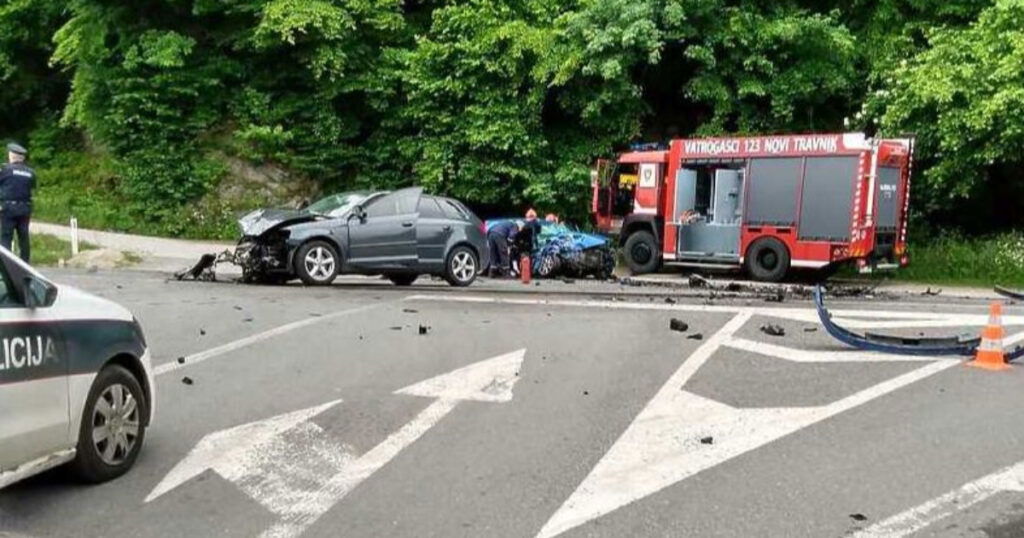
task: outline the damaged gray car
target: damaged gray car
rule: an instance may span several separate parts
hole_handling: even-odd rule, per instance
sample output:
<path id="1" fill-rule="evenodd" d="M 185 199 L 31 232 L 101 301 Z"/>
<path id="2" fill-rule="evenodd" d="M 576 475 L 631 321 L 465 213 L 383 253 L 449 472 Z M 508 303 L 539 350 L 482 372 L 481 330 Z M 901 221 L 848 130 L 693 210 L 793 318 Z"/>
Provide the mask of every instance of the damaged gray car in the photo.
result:
<path id="1" fill-rule="evenodd" d="M 426 274 L 441 276 L 452 286 L 467 286 L 487 267 L 489 254 L 483 222 L 461 202 L 448 198 L 425 195 L 419 186 L 391 192 L 356 191 L 330 195 L 300 210 L 261 209 L 246 215 L 239 221 L 243 235 L 231 260 L 242 268 L 244 282 L 283 283 L 296 278 L 308 285 L 328 285 L 341 273 L 383 275 L 399 286 L 411 285 L 419 276 Z"/>

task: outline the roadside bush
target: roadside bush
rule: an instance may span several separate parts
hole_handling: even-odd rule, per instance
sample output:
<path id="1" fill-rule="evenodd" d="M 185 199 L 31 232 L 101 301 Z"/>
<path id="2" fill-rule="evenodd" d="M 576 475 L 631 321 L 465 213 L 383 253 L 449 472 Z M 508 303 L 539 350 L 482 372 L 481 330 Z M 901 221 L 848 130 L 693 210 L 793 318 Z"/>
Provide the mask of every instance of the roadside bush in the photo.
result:
<path id="1" fill-rule="evenodd" d="M 917 244 L 911 243 L 909 249 L 911 260 L 910 266 L 896 273 L 899 279 L 933 283 L 968 284 L 988 287 L 997 284 L 1020 287 L 1024 286 L 1024 232 L 1014 232 L 981 238 L 968 238 L 958 234 L 946 233 L 927 243 Z"/>

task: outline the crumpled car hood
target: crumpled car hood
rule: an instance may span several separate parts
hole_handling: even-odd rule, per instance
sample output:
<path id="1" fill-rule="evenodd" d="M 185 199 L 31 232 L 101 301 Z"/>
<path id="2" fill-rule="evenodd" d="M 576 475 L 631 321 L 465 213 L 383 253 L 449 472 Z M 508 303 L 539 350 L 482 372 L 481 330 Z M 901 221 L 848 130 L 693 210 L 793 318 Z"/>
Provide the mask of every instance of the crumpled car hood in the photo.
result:
<path id="1" fill-rule="evenodd" d="M 239 219 L 238 223 L 244 236 L 259 236 L 270 230 L 286 225 L 315 220 L 317 216 L 304 210 L 276 209 L 259 209 L 247 214 Z"/>

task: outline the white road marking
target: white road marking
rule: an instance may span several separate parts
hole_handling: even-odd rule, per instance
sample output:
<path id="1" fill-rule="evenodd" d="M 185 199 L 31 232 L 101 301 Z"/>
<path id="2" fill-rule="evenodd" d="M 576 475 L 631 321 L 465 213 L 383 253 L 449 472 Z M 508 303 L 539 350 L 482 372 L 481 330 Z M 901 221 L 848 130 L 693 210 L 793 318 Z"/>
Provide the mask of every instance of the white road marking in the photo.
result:
<path id="1" fill-rule="evenodd" d="M 396 391 L 396 393 L 434 398 L 435 400 L 403 427 L 322 484 L 318 490 L 309 492 L 307 496 L 289 505 L 288 512 L 279 523 L 262 534 L 262 538 L 291 538 L 299 535 L 365 479 L 384 466 L 405 448 L 413 443 L 454 409 L 461 401 L 508 402 L 513 398 L 512 389 L 518 379 L 518 373 L 527 350 L 521 349 L 513 352 L 467 366 Z"/>
<path id="2" fill-rule="evenodd" d="M 157 376 L 172 372 L 225 354 L 284 334 L 299 329 L 337 318 L 354 314 L 382 306 L 388 303 L 378 303 L 335 312 L 317 317 L 313 317 L 289 323 L 190 355 L 184 357 L 184 362 L 174 361 L 161 364 L 154 368 L 154 372 Z"/>
<path id="3" fill-rule="evenodd" d="M 910 361 L 933 362 L 935 357 L 906 356 L 869 352 L 862 352 L 850 350 L 821 350 L 813 351 L 787 347 L 763 342 L 759 342 L 737 337 L 726 339 L 723 345 L 730 348 L 759 354 L 794 362 L 815 363 L 885 362 L 905 362 Z"/>
<path id="4" fill-rule="evenodd" d="M 738 342 L 731 336 L 753 315 L 749 310 L 738 314 L 693 353 L 650 401 L 577 488 L 539 532 L 538 538 L 553 537 L 650 495 L 697 473 L 775 440 L 958 364 L 959 360 L 934 360 L 925 365 L 826 405 L 817 407 L 738 409 L 681 389 L 721 345 Z M 713 444 L 702 444 L 699 439 L 706 436 L 713 436 Z"/>
<path id="5" fill-rule="evenodd" d="M 145 502 L 151 502 L 210 468 L 234 484 L 276 516 L 279 521 L 260 535 L 267 538 L 297 537 L 357 486 L 427 432 L 463 401 L 494 402 L 510 402 L 526 349 L 516 351 L 479 362 L 398 390 L 396 394 L 427 397 L 435 399 L 414 418 L 365 454 L 357 455 L 352 448 L 327 438 L 322 428 L 310 422 L 313 417 L 338 404 L 341 400 L 224 430 L 204 437 L 188 455 L 172 469 L 147 497 Z"/>
<path id="6" fill-rule="evenodd" d="M 600 308 L 616 310 L 647 310 L 673 312 L 689 312 L 734 314 L 744 312 L 752 314 L 813 323 L 819 322 L 816 310 L 812 308 L 686 304 L 662 304 L 619 302 L 590 300 L 521 298 L 470 296 L 448 296 L 419 294 L 405 297 L 407 301 L 468 303 L 477 304 L 503 304 L 529 306 L 558 306 Z M 982 326 L 988 323 L 988 314 L 969 314 L 874 310 L 850 310 L 838 309 L 830 311 L 835 319 L 848 323 L 850 328 L 873 327 L 882 320 L 905 320 L 909 323 L 889 326 L 909 327 L 916 323 L 935 323 L 927 326 Z M 1003 316 L 1003 326 L 1015 326 L 1024 325 L 1024 316 Z M 867 318 L 862 320 L 852 318 Z"/>
<path id="7" fill-rule="evenodd" d="M 897 538 L 910 535 L 944 518 L 1005 491 L 1024 492 L 1024 462 L 1020 462 L 979 479 L 906 511 L 879 522 L 851 535 L 854 538 Z"/>

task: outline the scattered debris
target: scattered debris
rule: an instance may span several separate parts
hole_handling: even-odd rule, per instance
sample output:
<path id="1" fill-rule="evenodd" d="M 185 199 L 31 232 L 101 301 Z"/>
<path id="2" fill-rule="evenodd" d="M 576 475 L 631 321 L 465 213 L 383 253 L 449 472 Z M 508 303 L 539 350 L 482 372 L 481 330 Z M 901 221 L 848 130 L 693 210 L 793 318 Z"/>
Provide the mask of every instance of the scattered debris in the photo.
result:
<path id="1" fill-rule="evenodd" d="M 400 326 L 393 326 L 389 328 L 391 329 L 390 330 L 398 331 L 402 330 L 402 327 Z"/>
<path id="2" fill-rule="evenodd" d="M 696 274 L 691 274 L 688 278 L 688 283 L 691 288 L 700 288 L 707 287 L 711 286 L 711 282 L 706 278 Z"/>
<path id="3" fill-rule="evenodd" d="M 700 340 L 704 339 L 702 333 L 695 333 L 688 336 L 687 335 L 687 339 L 696 340 Z"/>
<path id="4" fill-rule="evenodd" d="M 215 281 L 215 267 L 217 260 L 217 255 L 211 254 L 205 254 L 200 257 L 198 262 L 190 268 L 174 274 L 174 278 L 180 281 L 188 278 L 193 280 L 208 281 Z"/>
<path id="5" fill-rule="evenodd" d="M 430 327 L 428 326 L 423 325 L 419 325 L 418 331 L 419 335 L 425 335 L 430 331 Z"/>
<path id="6" fill-rule="evenodd" d="M 785 301 L 786 297 L 785 289 L 778 288 L 764 297 L 764 301 L 768 302 L 781 303 Z"/>
<path id="7" fill-rule="evenodd" d="M 359 335 L 358 338 L 359 340 L 363 340 L 363 335 Z"/>
<path id="8" fill-rule="evenodd" d="M 671 330 L 679 332 L 683 332 L 687 331 L 689 327 L 688 324 L 681 320 L 676 318 L 671 318 L 669 326 Z"/>
<path id="9" fill-rule="evenodd" d="M 179 356 L 177 359 L 177 363 L 180 364 L 184 364 L 186 360 L 184 356 Z"/>
<path id="10" fill-rule="evenodd" d="M 193 385 L 194 383 L 193 379 L 187 376 L 186 376 L 181 379 L 182 383 L 189 386 Z"/>
<path id="11" fill-rule="evenodd" d="M 867 520 L 868 519 L 864 514 L 858 513 L 854 513 L 849 515 L 849 517 L 855 521 L 862 522 Z"/>
<path id="12" fill-rule="evenodd" d="M 116 289 L 123 289 L 123 286 L 119 284 L 115 285 Z"/>
<path id="13" fill-rule="evenodd" d="M 561 280 L 563 283 L 568 284 L 574 284 L 575 282 L 575 280 L 567 277 L 563 277 Z"/>
<path id="14" fill-rule="evenodd" d="M 312 317 L 320 317 L 323 315 L 321 314 L 316 312 L 312 312 L 308 314 Z"/>
<path id="15" fill-rule="evenodd" d="M 205 336 L 206 334 L 206 333 L 205 329 L 200 328 L 199 331 L 199 333 L 201 336 Z"/>
<path id="16" fill-rule="evenodd" d="M 237 305 L 236 304 L 233 308 L 236 310 L 240 311 L 244 309 L 241 306 Z"/>
<path id="17" fill-rule="evenodd" d="M 815 332 L 817 331 L 817 327 L 806 327 L 802 330 L 806 333 L 810 333 Z"/>
<path id="18" fill-rule="evenodd" d="M 936 296 L 941 294 L 942 293 L 942 289 L 938 288 L 937 289 L 933 291 L 931 287 L 927 287 L 926 290 L 921 293 L 921 295 L 930 296 Z"/>
<path id="19" fill-rule="evenodd" d="M 586 390 L 584 390 L 583 393 L 584 396 L 589 395 L 589 392 Z"/>
<path id="20" fill-rule="evenodd" d="M 708 445 L 713 444 L 714 441 L 713 436 L 705 436 L 700 439 L 700 443 Z"/>
<path id="21" fill-rule="evenodd" d="M 409 308 L 406 308 L 401 311 L 404 313 L 418 313 L 418 310 Z"/>
<path id="22" fill-rule="evenodd" d="M 247 317 L 242 319 L 242 322 L 251 322 L 255 319 L 251 317 Z"/>
<path id="23" fill-rule="evenodd" d="M 675 299 L 671 297 L 666 297 L 664 300 L 665 303 L 670 304 L 675 304 L 677 303 L 676 299 Z"/>
<path id="24" fill-rule="evenodd" d="M 785 335 L 785 329 L 779 325 L 773 324 L 765 324 L 760 327 L 760 331 L 771 336 L 781 337 Z"/>
<path id="25" fill-rule="evenodd" d="M 731 282 L 726 285 L 725 290 L 731 292 L 739 292 L 743 290 L 744 286 L 739 283 L 735 282 Z"/>

